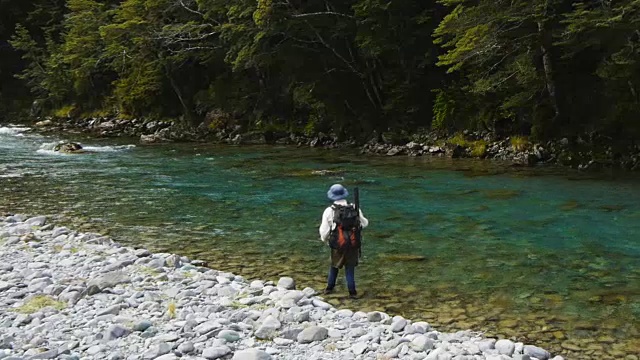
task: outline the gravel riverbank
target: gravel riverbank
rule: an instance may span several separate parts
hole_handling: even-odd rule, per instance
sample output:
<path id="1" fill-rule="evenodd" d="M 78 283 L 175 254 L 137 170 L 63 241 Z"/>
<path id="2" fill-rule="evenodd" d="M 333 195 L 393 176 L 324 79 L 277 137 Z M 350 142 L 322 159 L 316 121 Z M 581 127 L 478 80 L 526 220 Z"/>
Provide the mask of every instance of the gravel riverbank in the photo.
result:
<path id="1" fill-rule="evenodd" d="M 0 216 L 0 359 L 210 359 L 262 360 L 271 359 L 402 359 L 455 360 L 564 359 L 560 356 L 554 357 L 542 348 L 505 339 L 490 339 L 470 330 L 443 334 L 424 322 L 417 322 L 379 312 L 368 313 L 336 308 L 327 303 L 312 288 L 296 289 L 294 279 L 283 276 L 277 283 L 257 280 L 249 281 L 239 276 L 203 267 L 201 262 L 173 254 L 157 253 L 122 246 L 99 234 L 82 233 L 47 223 L 46 217 Z"/>

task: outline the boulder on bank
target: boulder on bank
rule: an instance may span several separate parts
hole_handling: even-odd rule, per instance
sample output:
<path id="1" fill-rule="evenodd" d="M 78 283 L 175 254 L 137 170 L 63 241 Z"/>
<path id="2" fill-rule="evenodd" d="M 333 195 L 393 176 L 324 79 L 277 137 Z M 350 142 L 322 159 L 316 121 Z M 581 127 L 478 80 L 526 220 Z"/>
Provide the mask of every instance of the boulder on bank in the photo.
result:
<path id="1" fill-rule="evenodd" d="M 454 144 L 456 145 L 451 145 L 446 149 L 446 153 L 452 158 L 463 158 L 468 156 L 467 149 L 464 147 L 460 145 Z"/>
<path id="2" fill-rule="evenodd" d="M 35 123 L 34 126 L 38 128 L 43 128 L 53 126 L 53 121 L 50 119 L 46 119 Z"/>
<path id="3" fill-rule="evenodd" d="M 148 135 L 144 135 L 144 134 L 140 136 L 140 143 L 147 144 L 170 142 L 170 140 L 165 138 L 161 135 L 157 133 L 156 133 Z"/>

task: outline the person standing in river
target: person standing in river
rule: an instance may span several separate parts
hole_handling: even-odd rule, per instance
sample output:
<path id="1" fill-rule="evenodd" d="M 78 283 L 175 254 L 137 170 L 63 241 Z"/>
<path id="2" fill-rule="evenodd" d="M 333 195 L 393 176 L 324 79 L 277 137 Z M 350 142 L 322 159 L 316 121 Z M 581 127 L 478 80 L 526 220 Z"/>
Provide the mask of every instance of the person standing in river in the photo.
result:
<path id="1" fill-rule="evenodd" d="M 357 205 L 348 203 L 346 199 L 349 193 L 345 187 L 340 184 L 333 184 L 327 192 L 327 197 L 334 203 L 324 210 L 319 230 L 321 240 L 331 247 L 331 264 L 324 294 L 333 293 L 340 267 L 344 267 L 349 295 L 353 299 L 357 298 L 357 294 L 355 282 L 355 267 L 359 264 L 360 252 L 361 229 L 367 227 L 369 222 Z"/>

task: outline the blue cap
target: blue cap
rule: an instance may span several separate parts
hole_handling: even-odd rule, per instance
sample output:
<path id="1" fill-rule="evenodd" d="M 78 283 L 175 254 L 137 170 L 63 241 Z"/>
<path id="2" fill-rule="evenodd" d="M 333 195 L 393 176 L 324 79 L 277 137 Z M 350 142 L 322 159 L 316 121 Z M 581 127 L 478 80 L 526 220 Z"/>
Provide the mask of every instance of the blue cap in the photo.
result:
<path id="1" fill-rule="evenodd" d="M 327 196 L 330 200 L 335 201 L 344 199 L 348 197 L 349 193 L 345 187 L 340 184 L 335 184 L 330 187 L 330 188 L 327 193 Z"/>

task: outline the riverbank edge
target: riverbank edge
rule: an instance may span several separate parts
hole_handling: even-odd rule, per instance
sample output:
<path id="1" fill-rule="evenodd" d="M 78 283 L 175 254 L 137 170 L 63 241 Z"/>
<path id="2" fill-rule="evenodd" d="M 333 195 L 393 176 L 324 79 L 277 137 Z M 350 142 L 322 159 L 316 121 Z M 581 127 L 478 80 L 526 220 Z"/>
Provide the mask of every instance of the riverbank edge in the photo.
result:
<path id="1" fill-rule="evenodd" d="M 314 289 L 295 290 L 295 279 L 283 275 L 275 285 L 272 281 L 254 280 L 250 282 L 239 276 L 204 267 L 204 262 L 168 253 L 152 253 L 145 249 L 124 246 L 101 234 L 79 232 L 50 224 L 45 216 L 0 215 L 0 301 L 4 303 L 0 312 L 0 326 L 5 330 L 0 338 L 0 359 L 111 359 L 230 359 L 307 359 L 319 355 L 326 359 L 379 358 L 422 359 L 433 360 L 442 358 L 508 360 L 551 359 L 549 352 L 536 346 L 482 337 L 481 333 L 468 330 L 442 334 L 424 322 L 417 322 L 375 311 L 366 313 L 336 308 L 322 300 Z M 552 360 L 564 360 L 560 355 Z"/>
<path id="2" fill-rule="evenodd" d="M 99 137 L 129 137 L 138 138 L 140 143 L 147 144 L 167 142 L 209 142 L 236 145 L 262 145 L 267 144 L 301 146 L 330 149 L 339 148 L 358 148 L 362 154 L 396 157 L 401 156 L 417 157 L 422 156 L 456 158 L 473 158 L 502 161 L 515 166 L 557 165 L 584 171 L 600 171 L 606 169 L 622 169 L 628 171 L 640 171 L 640 144 L 620 144 L 614 139 L 594 132 L 573 138 L 562 138 L 541 143 L 531 142 L 526 136 L 499 136 L 488 131 L 464 131 L 453 134 L 435 131 L 400 136 L 383 134 L 362 145 L 354 139 L 340 141 L 336 135 L 319 133 L 311 135 L 281 131 L 243 131 L 240 126 L 226 127 L 213 127 L 205 122 L 194 128 L 180 125 L 172 121 L 158 121 L 146 119 L 120 119 L 112 117 L 74 118 L 48 118 L 31 122 L 39 131 L 61 133 L 83 133 Z"/>

